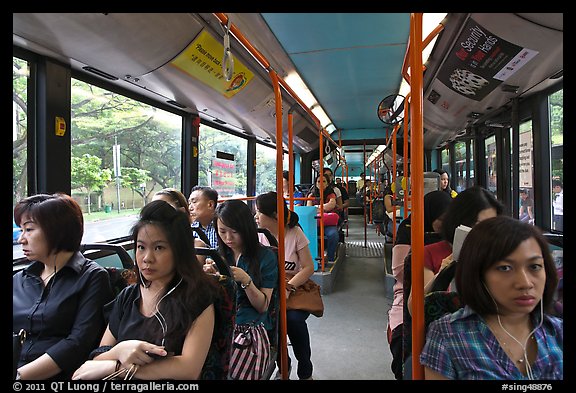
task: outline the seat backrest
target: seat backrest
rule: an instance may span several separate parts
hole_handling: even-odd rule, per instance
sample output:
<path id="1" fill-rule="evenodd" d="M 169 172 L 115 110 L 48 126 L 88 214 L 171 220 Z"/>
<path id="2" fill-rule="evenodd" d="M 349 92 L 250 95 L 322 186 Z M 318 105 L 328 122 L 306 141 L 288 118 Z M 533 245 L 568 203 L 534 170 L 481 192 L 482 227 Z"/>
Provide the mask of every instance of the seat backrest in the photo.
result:
<path id="1" fill-rule="evenodd" d="M 110 284 L 116 296 L 123 288 L 136 282 L 137 281 L 134 266 L 134 262 L 126 250 L 120 244 L 100 243 L 86 243 L 80 245 L 80 252 L 89 258 L 94 260 L 105 268 L 109 274 Z M 122 264 L 120 268 L 116 262 L 111 262 L 116 266 L 110 266 L 104 261 L 109 260 L 110 255 L 116 255 Z"/>
<path id="2" fill-rule="evenodd" d="M 402 342 L 403 360 L 405 365 L 406 360 L 411 356 L 412 350 L 412 330 L 411 315 L 408 309 L 408 299 L 411 289 L 411 251 L 409 251 L 404 260 L 404 264 L 403 299 L 404 303 L 403 308 Z M 439 234 L 435 233 L 424 233 L 424 244 L 426 245 L 438 242 L 438 241 L 442 240 Z M 403 378 L 407 379 L 406 372 Z"/>
<path id="3" fill-rule="evenodd" d="M 211 243 L 208 237 L 204 231 L 204 230 L 199 227 L 191 227 L 192 230 L 198 235 L 199 239 L 203 241 L 209 248 L 211 247 Z"/>
<path id="4" fill-rule="evenodd" d="M 273 292 L 268 308 L 268 312 L 271 319 L 272 328 L 267 331 L 270 344 L 270 360 L 262 377 L 262 380 L 269 380 L 271 377 L 276 365 L 276 360 L 279 352 L 280 316 L 279 285 L 279 279 L 277 285 Z M 278 261 L 278 251 L 276 247 L 268 247 L 273 250 Z M 284 268 L 284 263 L 280 264 Z"/>
<path id="5" fill-rule="evenodd" d="M 259 226 L 257 230 L 259 234 L 260 233 L 264 234 L 270 245 L 270 246 L 274 247 L 278 247 L 278 243 L 277 239 L 273 236 L 269 230 L 265 228 L 260 228 Z"/>
<path id="6" fill-rule="evenodd" d="M 424 309 L 425 329 L 426 331 L 430 323 L 438 319 L 446 314 L 452 313 L 463 307 L 457 292 L 447 291 L 434 291 L 436 292 L 431 292 L 425 295 L 424 302 Z"/>
<path id="7" fill-rule="evenodd" d="M 229 368 L 236 313 L 236 299 L 237 283 L 229 276 L 221 274 L 219 275 L 210 275 L 213 279 L 217 281 L 219 288 L 219 295 L 214 304 L 216 317 L 214 330 L 210 347 L 208 354 L 201 372 L 200 379 L 205 380 L 220 380 L 227 379 Z"/>

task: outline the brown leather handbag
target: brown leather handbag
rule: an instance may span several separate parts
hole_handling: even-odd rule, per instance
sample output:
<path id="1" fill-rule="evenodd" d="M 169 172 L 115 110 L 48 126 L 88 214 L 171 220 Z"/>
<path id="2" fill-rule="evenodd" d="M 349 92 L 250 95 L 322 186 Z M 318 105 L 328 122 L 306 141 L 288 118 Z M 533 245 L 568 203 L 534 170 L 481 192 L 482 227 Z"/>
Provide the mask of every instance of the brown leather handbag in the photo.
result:
<path id="1" fill-rule="evenodd" d="M 309 312 L 317 317 L 322 317 L 324 312 L 324 306 L 321 295 L 320 286 L 310 279 L 308 279 L 305 283 L 297 287 L 295 291 L 291 292 L 287 300 L 286 305 L 287 310 L 301 310 Z"/>

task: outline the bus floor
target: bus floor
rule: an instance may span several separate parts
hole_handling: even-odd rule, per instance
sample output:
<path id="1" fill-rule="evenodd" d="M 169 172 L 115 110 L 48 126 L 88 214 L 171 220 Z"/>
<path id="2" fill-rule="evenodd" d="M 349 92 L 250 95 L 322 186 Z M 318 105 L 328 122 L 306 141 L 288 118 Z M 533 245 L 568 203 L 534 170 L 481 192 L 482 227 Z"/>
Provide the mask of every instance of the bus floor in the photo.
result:
<path id="1" fill-rule="evenodd" d="M 385 295 L 391 291 L 385 289 L 384 254 L 384 238 L 376 234 L 374 225 L 367 225 L 367 247 L 364 249 L 364 216 L 349 216 L 349 232 L 346 238 L 346 261 L 338 275 L 331 293 L 323 295 L 325 310 L 323 317 L 317 318 L 312 315 L 307 319 L 311 342 L 312 360 L 314 367 L 313 378 L 317 380 L 394 380 L 390 367 L 392 359 L 386 335 L 388 311 L 392 300 Z M 295 358 L 290 344 L 288 350 L 293 362 L 290 379 L 298 379 Z"/>

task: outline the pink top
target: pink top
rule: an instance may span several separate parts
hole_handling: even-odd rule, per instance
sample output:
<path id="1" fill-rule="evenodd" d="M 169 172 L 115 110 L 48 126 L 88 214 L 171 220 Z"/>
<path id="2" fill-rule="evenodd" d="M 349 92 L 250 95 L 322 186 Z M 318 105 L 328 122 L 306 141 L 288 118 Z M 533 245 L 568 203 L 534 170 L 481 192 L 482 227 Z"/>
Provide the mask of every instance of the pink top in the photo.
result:
<path id="1" fill-rule="evenodd" d="M 286 228 L 285 235 L 285 273 L 295 275 L 302 269 L 300 263 L 297 252 L 308 246 L 309 241 L 300 227 L 296 226 L 293 228 Z M 264 234 L 260 233 L 258 234 L 260 243 L 266 245 L 270 245 Z"/>
<path id="2" fill-rule="evenodd" d="M 392 250 L 392 274 L 396 281 L 393 287 L 393 302 L 388 314 L 388 322 L 390 330 L 394 330 L 399 325 L 403 323 L 403 292 L 404 270 L 404 261 L 406 256 L 410 250 L 410 245 L 402 244 L 396 244 Z"/>

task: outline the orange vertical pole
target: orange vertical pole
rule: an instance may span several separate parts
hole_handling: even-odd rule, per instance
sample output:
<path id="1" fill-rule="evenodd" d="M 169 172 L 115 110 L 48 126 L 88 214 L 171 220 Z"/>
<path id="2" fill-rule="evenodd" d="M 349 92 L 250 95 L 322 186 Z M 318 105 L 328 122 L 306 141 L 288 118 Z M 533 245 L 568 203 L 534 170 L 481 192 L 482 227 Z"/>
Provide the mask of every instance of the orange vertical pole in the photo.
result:
<path id="1" fill-rule="evenodd" d="M 294 198 L 293 194 L 294 186 L 294 170 L 293 147 L 293 114 L 291 110 L 288 113 L 288 140 L 289 176 L 288 175 L 289 181 L 288 191 L 289 193 L 289 206 L 290 210 L 294 210 Z"/>
<path id="2" fill-rule="evenodd" d="M 279 213 L 284 211 L 285 205 L 283 197 L 283 193 L 277 193 L 277 204 L 278 238 L 278 257 L 279 279 L 279 290 L 280 310 L 279 314 L 280 324 L 280 347 L 282 378 L 288 380 L 288 362 L 287 339 L 286 304 L 286 297 L 284 295 L 286 290 L 285 271 L 284 265 L 285 257 L 285 235 L 284 230 L 285 228 L 284 215 Z M 275 71 L 270 70 L 269 75 L 272 81 L 275 97 L 276 121 L 276 138 L 277 144 L 276 153 L 277 157 L 276 170 L 277 189 L 282 190 L 283 153 L 282 144 L 282 138 L 283 134 L 282 125 L 282 98 L 277 75 Z"/>
<path id="3" fill-rule="evenodd" d="M 408 201 L 412 194 L 408 192 L 408 163 L 410 154 L 409 153 L 408 141 L 409 139 L 409 131 L 408 123 L 404 120 L 403 156 L 404 154 L 403 169 L 406 180 L 407 189 L 405 190 L 404 203 L 404 218 L 408 217 L 409 211 Z M 408 93 L 405 99 L 404 110 L 404 119 L 408 119 L 408 100 L 410 96 L 410 93 Z"/>
<path id="4" fill-rule="evenodd" d="M 418 359 L 424 344 L 423 271 L 424 246 L 423 181 L 423 78 L 422 47 L 422 13 L 411 13 L 410 41 L 412 45 L 411 60 L 411 106 L 410 110 L 411 116 L 411 148 L 412 208 L 411 244 L 412 260 L 412 350 L 412 367 L 413 379 L 418 380 L 424 379 L 424 370 Z"/>
<path id="5" fill-rule="evenodd" d="M 393 158 L 392 163 L 392 182 L 395 183 L 397 178 L 397 165 L 396 161 L 397 153 L 397 132 L 399 128 L 400 124 L 398 122 L 395 126 L 391 136 L 392 150 L 392 154 Z M 394 205 L 393 212 L 393 244 L 395 243 L 396 237 L 396 205 Z M 393 199 L 394 203 L 396 200 L 396 192 L 394 192 Z"/>

